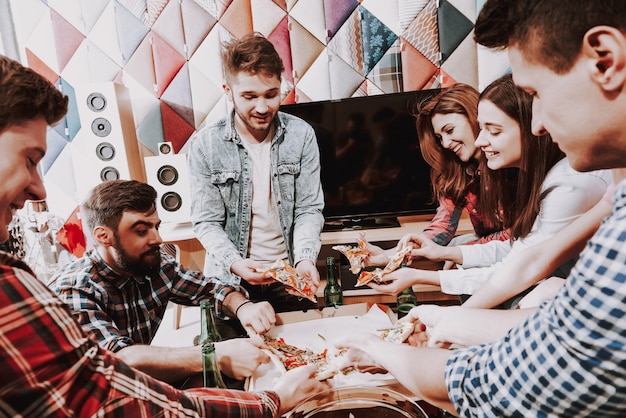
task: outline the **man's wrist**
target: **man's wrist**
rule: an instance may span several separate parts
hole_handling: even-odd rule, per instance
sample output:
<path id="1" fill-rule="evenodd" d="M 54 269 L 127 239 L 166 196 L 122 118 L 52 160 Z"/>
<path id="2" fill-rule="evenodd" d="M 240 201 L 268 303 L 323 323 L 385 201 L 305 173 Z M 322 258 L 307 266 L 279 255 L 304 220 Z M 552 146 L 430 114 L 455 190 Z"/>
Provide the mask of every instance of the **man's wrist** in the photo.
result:
<path id="1" fill-rule="evenodd" d="M 234 312 L 234 314 L 236 318 L 238 317 L 238 313 L 240 309 L 241 308 L 245 305 L 250 303 L 254 303 L 250 300 L 244 300 L 243 302 L 238 305 Z"/>

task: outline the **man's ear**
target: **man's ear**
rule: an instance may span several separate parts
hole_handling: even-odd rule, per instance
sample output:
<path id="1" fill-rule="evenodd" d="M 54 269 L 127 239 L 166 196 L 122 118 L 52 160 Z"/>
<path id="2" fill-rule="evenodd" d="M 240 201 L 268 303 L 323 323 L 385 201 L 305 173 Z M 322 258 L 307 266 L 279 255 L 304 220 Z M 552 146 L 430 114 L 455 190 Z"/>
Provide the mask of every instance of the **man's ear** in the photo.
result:
<path id="1" fill-rule="evenodd" d="M 624 86 L 626 82 L 626 38 L 623 33 L 614 27 L 606 26 L 597 26 L 590 29 L 584 36 L 582 50 L 583 56 L 589 60 L 592 80 L 602 87 L 605 91 L 610 92 L 620 91 Z"/>
<path id="2" fill-rule="evenodd" d="M 228 100 L 232 102 L 233 98 L 232 95 L 232 91 L 228 84 L 224 83 L 222 86 L 223 89 L 228 99 Z"/>
<path id="3" fill-rule="evenodd" d="M 93 235 L 95 240 L 97 244 L 104 247 L 111 246 L 113 242 L 113 236 L 112 232 L 109 228 L 102 226 L 97 226 L 94 228 Z"/>

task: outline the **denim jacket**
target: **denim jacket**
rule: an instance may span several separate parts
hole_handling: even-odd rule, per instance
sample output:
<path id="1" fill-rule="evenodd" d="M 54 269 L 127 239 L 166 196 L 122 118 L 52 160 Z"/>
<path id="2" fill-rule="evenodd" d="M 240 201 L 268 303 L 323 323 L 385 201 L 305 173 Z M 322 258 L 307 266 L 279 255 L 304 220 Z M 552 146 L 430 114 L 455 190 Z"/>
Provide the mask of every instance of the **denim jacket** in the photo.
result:
<path id="1" fill-rule="evenodd" d="M 189 157 L 192 196 L 191 213 L 194 233 L 207 252 L 204 271 L 206 276 L 219 278 L 222 282 L 237 285 L 241 279 L 229 270 L 233 262 L 247 257 L 251 216 L 252 185 L 251 166 L 247 151 L 235 129 L 233 112 L 230 116 L 200 130 L 190 142 Z M 324 203 L 320 177 L 320 163 L 318 146 L 312 126 L 296 117 L 278 111 L 276 127 L 271 149 L 271 174 L 272 188 L 278 208 L 280 222 L 291 266 L 304 259 L 316 261 L 321 245 L 321 232 L 324 220 L 322 213 Z"/>

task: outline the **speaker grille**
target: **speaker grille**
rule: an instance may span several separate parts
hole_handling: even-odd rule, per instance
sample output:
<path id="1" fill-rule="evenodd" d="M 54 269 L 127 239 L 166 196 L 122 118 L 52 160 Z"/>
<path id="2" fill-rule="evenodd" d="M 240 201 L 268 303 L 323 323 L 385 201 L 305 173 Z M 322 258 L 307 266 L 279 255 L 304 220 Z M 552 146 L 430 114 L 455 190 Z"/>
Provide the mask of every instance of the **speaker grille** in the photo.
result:
<path id="1" fill-rule="evenodd" d="M 108 136 L 111 132 L 111 123 L 107 119 L 103 118 L 97 118 L 93 120 L 91 128 L 94 134 L 100 137 L 104 137 Z"/>
<path id="2" fill-rule="evenodd" d="M 120 174 L 118 170 L 114 167 L 108 166 L 102 169 L 100 173 L 100 177 L 103 182 L 107 181 L 120 179 Z"/>
<path id="3" fill-rule="evenodd" d="M 90 110 L 94 112 L 98 112 L 102 111 L 106 108 L 107 102 L 106 98 L 103 94 L 98 92 L 90 93 L 87 99 L 87 105 Z"/>
<path id="4" fill-rule="evenodd" d="M 182 199 L 179 194 L 175 192 L 171 191 L 164 193 L 161 199 L 162 208 L 170 212 L 174 212 L 181 208 L 182 204 Z"/>
<path id="5" fill-rule="evenodd" d="M 174 166 L 168 165 L 164 165 L 158 169 L 157 176 L 158 181 L 162 184 L 167 186 L 175 184 L 178 180 L 178 172 Z"/>
<path id="6" fill-rule="evenodd" d="M 167 155 L 172 153 L 172 150 L 171 143 L 167 142 L 162 142 L 164 143 L 159 143 L 159 151 L 160 155 Z"/>
<path id="7" fill-rule="evenodd" d="M 96 148 L 96 155 L 100 160 L 104 161 L 108 161 L 112 160 L 115 156 L 115 147 L 111 144 L 107 142 L 103 142 L 98 144 Z"/>

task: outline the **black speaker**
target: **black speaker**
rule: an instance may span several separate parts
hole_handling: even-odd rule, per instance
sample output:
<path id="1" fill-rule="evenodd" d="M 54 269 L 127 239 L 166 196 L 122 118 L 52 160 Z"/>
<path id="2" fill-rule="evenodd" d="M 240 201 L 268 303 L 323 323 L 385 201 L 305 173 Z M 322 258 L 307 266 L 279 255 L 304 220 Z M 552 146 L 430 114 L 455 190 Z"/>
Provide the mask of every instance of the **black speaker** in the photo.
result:
<path id="1" fill-rule="evenodd" d="M 79 85 L 75 87 L 76 100 L 81 126 L 71 144 L 72 161 L 74 169 L 77 197 L 81 202 L 94 186 L 105 181 L 119 179 L 133 179 L 145 182 L 145 177 L 137 139 L 129 92 L 125 86 L 112 82 Z"/>
<path id="2" fill-rule="evenodd" d="M 164 222 L 168 222 L 181 223 L 190 221 L 190 191 L 189 172 L 186 154 L 174 154 L 173 148 L 171 142 L 162 142 L 158 144 L 158 155 L 145 157 L 144 160 L 145 165 L 147 182 L 155 188 L 157 192 L 157 208 L 160 219 Z"/>

